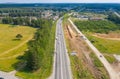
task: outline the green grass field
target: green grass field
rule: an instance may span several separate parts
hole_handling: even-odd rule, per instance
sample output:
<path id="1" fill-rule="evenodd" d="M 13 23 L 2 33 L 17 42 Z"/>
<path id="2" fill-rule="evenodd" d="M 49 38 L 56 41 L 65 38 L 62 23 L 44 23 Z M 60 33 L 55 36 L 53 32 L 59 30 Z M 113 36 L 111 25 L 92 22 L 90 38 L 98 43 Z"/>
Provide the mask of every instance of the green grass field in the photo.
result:
<path id="1" fill-rule="evenodd" d="M 103 53 L 112 54 L 120 54 L 120 41 L 118 40 L 111 40 L 102 38 L 98 38 L 89 34 L 90 35 L 86 34 L 90 41 L 94 40 L 93 41 L 95 42 L 91 42 Z"/>
<path id="2" fill-rule="evenodd" d="M 30 27 L 24 26 L 19 26 L 13 27 L 10 25 L 4 24 L 0 24 L 0 39 L 3 39 L 1 40 L 0 41 L 0 54 L 16 46 L 27 39 L 32 35 L 33 35 L 33 32 L 35 32 L 35 29 Z M 16 35 L 18 34 L 22 34 L 23 36 L 22 40 L 21 41 L 17 41 L 16 39 L 16 41 L 14 40 Z"/>
<path id="3" fill-rule="evenodd" d="M 6 24 L 0 24 L 0 40 L 1 38 L 0 43 L 0 70 L 5 71 L 11 71 L 15 69 L 14 64 L 18 62 L 20 60 L 18 59 L 17 58 L 17 57 L 24 54 L 24 52 L 27 48 L 27 44 L 26 44 L 29 39 L 30 41 L 30 38 L 32 38 L 36 30 L 36 29 L 31 27 L 25 26 L 14 26 L 14 27 L 10 25 Z M 15 36 L 18 34 L 20 34 L 24 37 L 20 40 L 15 40 L 16 38 Z"/>

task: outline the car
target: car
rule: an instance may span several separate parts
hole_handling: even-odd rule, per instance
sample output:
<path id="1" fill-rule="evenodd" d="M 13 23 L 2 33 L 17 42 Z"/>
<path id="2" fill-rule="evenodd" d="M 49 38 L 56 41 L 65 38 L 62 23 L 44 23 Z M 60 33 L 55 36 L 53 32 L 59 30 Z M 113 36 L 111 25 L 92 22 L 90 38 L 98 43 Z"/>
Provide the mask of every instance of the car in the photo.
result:
<path id="1" fill-rule="evenodd" d="M 58 38 L 59 37 L 56 37 L 56 41 Z"/>
<path id="2" fill-rule="evenodd" d="M 85 36 L 80 36 L 82 39 L 87 40 Z"/>
<path id="3" fill-rule="evenodd" d="M 99 56 L 102 57 L 102 55 Z"/>

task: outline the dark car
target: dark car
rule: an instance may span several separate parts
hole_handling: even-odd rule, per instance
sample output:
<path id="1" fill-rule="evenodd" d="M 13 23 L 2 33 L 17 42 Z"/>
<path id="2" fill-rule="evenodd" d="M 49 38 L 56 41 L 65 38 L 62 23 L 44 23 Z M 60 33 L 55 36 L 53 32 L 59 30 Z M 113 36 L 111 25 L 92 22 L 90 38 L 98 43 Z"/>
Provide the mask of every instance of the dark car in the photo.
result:
<path id="1" fill-rule="evenodd" d="M 102 57 L 102 55 L 99 56 Z"/>

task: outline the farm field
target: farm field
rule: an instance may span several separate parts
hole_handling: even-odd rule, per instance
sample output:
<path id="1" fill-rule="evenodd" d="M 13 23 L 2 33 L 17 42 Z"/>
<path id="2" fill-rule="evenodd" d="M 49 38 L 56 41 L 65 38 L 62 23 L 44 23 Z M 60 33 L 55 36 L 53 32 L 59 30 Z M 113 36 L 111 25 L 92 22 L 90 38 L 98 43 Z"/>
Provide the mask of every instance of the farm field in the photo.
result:
<path id="1" fill-rule="evenodd" d="M 0 43 L 0 64 L 1 62 L 0 66 L 0 70 L 5 71 L 11 71 L 15 69 L 15 64 L 20 61 L 19 60 L 17 57 L 23 55 L 25 50 L 27 49 L 27 42 L 31 39 L 32 39 L 33 36 L 36 30 L 36 29 L 31 27 L 25 26 L 14 26 L 6 24 L 0 24 L 0 40 L 1 38 Z M 16 37 L 17 34 L 21 34 L 23 37 L 22 36 L 21 40 L 17 40 Z"/>

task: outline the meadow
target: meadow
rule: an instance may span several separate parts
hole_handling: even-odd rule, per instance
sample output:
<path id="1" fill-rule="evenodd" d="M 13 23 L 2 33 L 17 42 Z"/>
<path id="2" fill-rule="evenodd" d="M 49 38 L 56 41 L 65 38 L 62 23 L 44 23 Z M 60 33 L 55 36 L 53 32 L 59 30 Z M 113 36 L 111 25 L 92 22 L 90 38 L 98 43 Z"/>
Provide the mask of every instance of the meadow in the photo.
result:
<path id="1" fill-rule="evenodd" d="M 27 26 L 16 26 L 5 24 L 0 24 L 0 40 L 1 38 L 0 43 L 0 64 L 1 62 L 0 66 L 0 70 L 9 72 L 10 71 L 14 70 L 15 68 L 15 64 L 20 61 L 18 60 L 20 59 L 16 58 L 24 54 L 24 50 L 25 52 L 27 48 L 27 42 L 32 39 L 33 36 L 36 30 L 37 29 Z M 21 34 L 23 36 L 20 40 L 16 39 L 16 35 L 18 34 Z"/>

